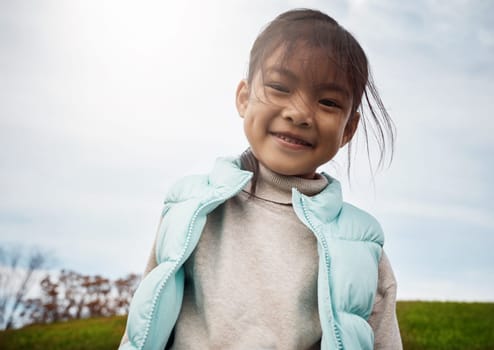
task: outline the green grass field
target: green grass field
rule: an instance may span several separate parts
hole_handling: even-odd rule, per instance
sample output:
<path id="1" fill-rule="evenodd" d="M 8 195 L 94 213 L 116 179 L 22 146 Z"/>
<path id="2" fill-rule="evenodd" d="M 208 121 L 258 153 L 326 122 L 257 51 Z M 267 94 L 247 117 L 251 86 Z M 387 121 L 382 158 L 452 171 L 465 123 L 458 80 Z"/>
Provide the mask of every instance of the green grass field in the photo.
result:
<path id="1" fill-rule="evenodd" d="M 424 349 L 445 350 L 463 349 L 468 350 L 494 350 L 494 303 L 469 303 L 441 302 L 403 302 L 398 302 L 397 311 L 403 343 L 406 350 L 420 350 Z"/>
<path id="2" fill-rule="evenodd" d="M 125 326 L 125 317 L 112 317 L 110 318 L 102 318 L 81 320 L 45 325 L 33 325 L 17 330 L 12 330 L 0 332 L 0 349 L 5 350 L 22 350 L 26 349 L 39 350 L 92 350 L 115 349 L 117 348 Z"/>
<path id="3" fill-rule="evenodd" d="M 398 302 L 397 311 L 405 350 L 454 350 L 458 349 L 467 350 L 494 350 L 494 303 L 415 302 L 402 301 Z M 116 349 L 125 326 L 125 318 L 121 317 L 82 320 L 48 325 L 35 325 L 16 330 L 0 332 L 0 350 L 21 350 L 25 349 L 42 350 L 84 350 L 88 349 L 97 350 Z"/>

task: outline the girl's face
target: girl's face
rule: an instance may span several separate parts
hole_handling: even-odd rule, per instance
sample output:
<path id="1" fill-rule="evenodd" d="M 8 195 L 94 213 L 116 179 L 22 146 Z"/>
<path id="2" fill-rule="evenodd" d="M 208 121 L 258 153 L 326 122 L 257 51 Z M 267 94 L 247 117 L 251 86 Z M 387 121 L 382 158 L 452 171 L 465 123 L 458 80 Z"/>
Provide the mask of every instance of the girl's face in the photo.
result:
<path id="1" fill-rule="evenodd" d="M 359 118 L 358 112 L 351 116 L 353 101 L 348 84 L 344 76 L 330 61 L 324 51 L 298 44 L 288 59 L 284 59 L 284 48 L 278 48 L 264 63 L 262 68 L 257 71 L 250 85 L 247 81 L 241 81 L 237 89 L 236 100 L 238 112 L 244 120 L 244 130 L 254 155 L 264 166 L 277 173 L 284 175 L 292 175 L 308 178 L 314 178 L 318 167 L 332 159 L 341 147 L 350 141 L 357 127 Z"/>

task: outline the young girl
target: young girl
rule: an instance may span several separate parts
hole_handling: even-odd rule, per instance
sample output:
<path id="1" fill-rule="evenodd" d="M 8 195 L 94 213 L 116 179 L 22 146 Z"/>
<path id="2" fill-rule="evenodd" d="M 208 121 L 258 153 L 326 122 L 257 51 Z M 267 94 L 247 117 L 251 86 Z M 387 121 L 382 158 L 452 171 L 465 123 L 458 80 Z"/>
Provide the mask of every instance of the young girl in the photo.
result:
<path id="1" fill-rule="evenodd" d="M 186 177 L 173 187 L 166 198 L 158 232 L 144 278 L 134 296 L 120 349 L 402 349 L 395 312 L 396 284 L 390 264 L 382 249 L 383 234 L 377 221 L 367 213 L 342 201 L 340 183 L 326 174 L 317 172 L 318 167 L 330 161 L 342 147 L 350 142 L 359 124 L 375 123 L 382 157 L 387 134 L 393 142 L 392 124 L 369 77 L 368 63 L 364 52 L 353 36 L 327 15 L 313 10 L 293 10 L 280 15 L 264 29 L 252 46 L 248 78 L 240 82 L 236 95 L 236 103 L 250 147 L 240 158 L 219 159 L 209 175 Z M 367 104 L 370 117 L 366 122 L 362 100 Z"/>

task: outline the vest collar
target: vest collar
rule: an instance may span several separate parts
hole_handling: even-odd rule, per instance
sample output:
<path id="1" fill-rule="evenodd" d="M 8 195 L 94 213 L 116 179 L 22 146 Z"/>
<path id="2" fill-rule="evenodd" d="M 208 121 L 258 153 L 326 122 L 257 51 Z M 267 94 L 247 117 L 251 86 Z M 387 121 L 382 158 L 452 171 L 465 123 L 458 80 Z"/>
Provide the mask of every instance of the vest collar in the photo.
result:
<path id="1" fill-rule="evenodd" d="M 324 172 L 320 174 L 327 180 L 328 185 L 320 192 L 312 196 L 306 195 L 295 188 L 292 188 L 292 202 L 295 207 L 303 205 L 308 215 L 315 225 L 326 224 L 334 220 L 338 215 L 342 207 L 343 202 L 340 182 Z M 240 160 L 237 158 L 230 157 L 226 158 L 218 158 L 212 171 L 209 176 L 209 182 L 218 194 L 229 193 L 234 189 L 245 186 L 252 177 L 252 172 L 240 169 Z"/>
<path id="2" fill-rule="evenodd" d="M 311 221 L 314 226 L 319 226 L 322 224 L 327 224 L 334 220 L 339 214 L 343 204 L 341 188 L 340 182 L 323 172 L 321 175 L 327 179 L 328 185 L 319 194 L 312 196 L 307 196 L 300 192 L 296 188 L 292 189 L 292 201 L 295 207 L 302 207 L 305 216 Z"/>

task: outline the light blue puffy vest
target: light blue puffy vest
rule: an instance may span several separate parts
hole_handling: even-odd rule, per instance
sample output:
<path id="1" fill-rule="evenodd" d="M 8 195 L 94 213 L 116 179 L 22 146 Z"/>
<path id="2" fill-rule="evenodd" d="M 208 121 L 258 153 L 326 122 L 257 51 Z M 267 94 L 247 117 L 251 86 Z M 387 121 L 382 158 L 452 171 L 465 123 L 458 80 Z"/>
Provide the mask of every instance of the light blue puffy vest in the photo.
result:
<path id="1" fill-rule="evenodd" d="M 382 253 L 383 235 L 380 225 L 372 216 L 353 206 L 342 202 L 341 189 L 339 182 L 325 174 L 330 184 L 319 194 L 309 197 L 293 189 L 292 196 L 293 207 L 297 216 L 316 236 L 318 243 L 319 264 L 318 281 L 318 305 L 322 332 L 321 349 L 358 350 L 373 349 L 374 334 L 367 321 L 371 313 L 378 282 L 378 265 Z M 184 288 L 184 272 L 183 265 L 198 243 L 208 214 L 228 199 L 235 196 L 248 182 L 253 174 L 239 169 L 239 159 L 224 159 L 217 160 L 213 171 L 208 175 L 186 177 L 173 187 L 165 200 L 162 223 L 158 234 L 156 249 L 157 266 L 142 281 L 135 293 L 131 303 L 127 323 L 127 335 L 130 340 L 119 349 L 164 349 L 178 317 L 181 308 Z"/>

